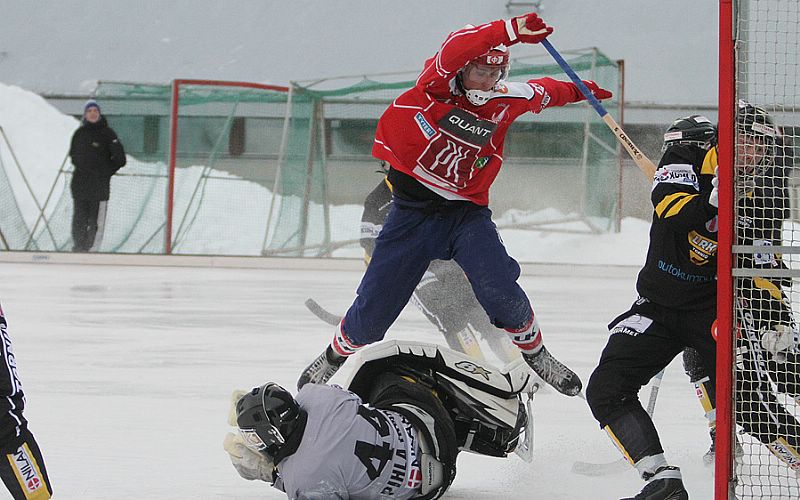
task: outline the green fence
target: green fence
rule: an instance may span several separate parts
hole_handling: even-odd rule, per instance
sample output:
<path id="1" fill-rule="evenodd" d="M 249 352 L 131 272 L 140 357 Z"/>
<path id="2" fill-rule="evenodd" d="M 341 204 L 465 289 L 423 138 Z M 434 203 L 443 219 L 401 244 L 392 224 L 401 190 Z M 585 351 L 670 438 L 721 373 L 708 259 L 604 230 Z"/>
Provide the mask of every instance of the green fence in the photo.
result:
<path id="1" fill-rule="evenodd" d="M 129 156 L 129 164 L 113 177 L 105 232 L 100 251 L 113 252 L 236 255 L 324 256 L 357 246 L 360 203 L 379 181 L 378 164 L 370 155 L 377 120 L 394 98 L 414 84 L 415 75 L 323 80 L 281 88 L 231 82 L 176 81 L 172 85 L 102 82 L 94 93 L 111 125 L 116 130 Z M 573 221 L 572 230 L 600 232 L 613 229 L 618 206 L 618 150 L 613 136 L 589 106 L 580 104 L 520 117 L 507 134 L 505 165 L 490 194 L 495 215 L 513 214 L 502 219 L 514 227 L 559 228 L 559 222 Z M 69 250 L 72 202 L 67 184 L 73 167 L 65 165 L 26 249 Z M 616 91 L 619 73 L 615 63 L 594 49 L 566 59 L 581 76 Z M 556 63 L 514 60 L 509 79 L 520 80 L 548 76 L 565 79 Z M 615 110 L 616 102 L 606 102 L 608 109 Z M 9 223 L 0 219 L 0 230 Z"/>

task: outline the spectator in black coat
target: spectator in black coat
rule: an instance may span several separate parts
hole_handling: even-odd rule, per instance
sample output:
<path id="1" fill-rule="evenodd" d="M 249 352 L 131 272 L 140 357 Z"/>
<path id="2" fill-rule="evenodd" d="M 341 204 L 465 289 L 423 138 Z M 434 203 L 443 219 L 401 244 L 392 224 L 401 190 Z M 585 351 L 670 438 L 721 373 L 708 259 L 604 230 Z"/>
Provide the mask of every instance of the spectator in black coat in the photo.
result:
<path id="1" fill-rule="evenodd" d="M 81 125 L 73 135 L 69 152 L 74 168 L 71 184 L 71 188 L 74 204 L 72 227 L 73 251 L 87 252 L 98 247 L 102 239 L 107 203 L 110 193 L 110 179 L 126 162 L 125 152 L 115 132 L 109 127 L 105 117 L 101 113 L 99 105 L 93 100 L 88 100 L 84 107 L 84 113 Z"/>

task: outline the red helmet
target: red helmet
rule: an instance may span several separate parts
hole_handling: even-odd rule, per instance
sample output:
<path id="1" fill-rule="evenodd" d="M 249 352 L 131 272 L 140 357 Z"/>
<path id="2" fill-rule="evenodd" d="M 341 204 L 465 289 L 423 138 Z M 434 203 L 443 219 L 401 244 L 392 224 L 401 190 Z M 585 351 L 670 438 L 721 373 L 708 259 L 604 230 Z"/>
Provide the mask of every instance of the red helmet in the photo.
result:
<path id="1" fill-rule="evenodd" d="M 499 45 L 490 49 L 489 51 L 469 62 L 473 63 L 491 66 L 507 67 L 510 59 L 508 48 L 503 45 Z"/>

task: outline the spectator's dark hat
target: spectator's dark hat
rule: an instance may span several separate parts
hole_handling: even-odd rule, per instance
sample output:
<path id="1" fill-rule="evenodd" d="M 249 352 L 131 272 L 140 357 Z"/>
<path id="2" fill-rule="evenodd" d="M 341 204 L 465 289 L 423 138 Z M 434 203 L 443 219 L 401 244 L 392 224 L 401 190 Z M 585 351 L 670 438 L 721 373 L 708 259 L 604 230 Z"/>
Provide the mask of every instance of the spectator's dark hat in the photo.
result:
<path id="1" fill-rule="evenodd" d="M 94 99 L 90 99 L 85 103 L 84 108 L 84 113 L 88 110 L 93 107 L 97 109 L 99 113 L 101 111 L 99 105 Z"/>

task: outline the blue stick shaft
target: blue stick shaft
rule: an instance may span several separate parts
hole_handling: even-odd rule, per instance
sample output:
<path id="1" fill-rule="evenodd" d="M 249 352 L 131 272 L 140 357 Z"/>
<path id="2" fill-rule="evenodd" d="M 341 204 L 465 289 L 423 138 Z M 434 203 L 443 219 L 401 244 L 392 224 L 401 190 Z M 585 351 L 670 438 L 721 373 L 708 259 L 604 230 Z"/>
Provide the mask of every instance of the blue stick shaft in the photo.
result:
<path id="1" fill-rule="evenodd" d="M 647 176 L 648 180 L 652 180 L 656 170 L 656 166 L 632 141 L 574 71 L 547 39 L 544 39 L 541 43 L 563 70 L 571 79 L 590 104 L 613 133 L 617 139 L 630 155 L 636 164 L 642 171 Z"/>
<path id="2" fill-rule="evenodd" d="M 576 85 L 592 106 L 597 112 L 601 118 L 608 114 L 608 112 L 590 90 L 569 65 L 566 61 L 547 39 L 544 39 L 541 43 L 562 69 Z"/>

